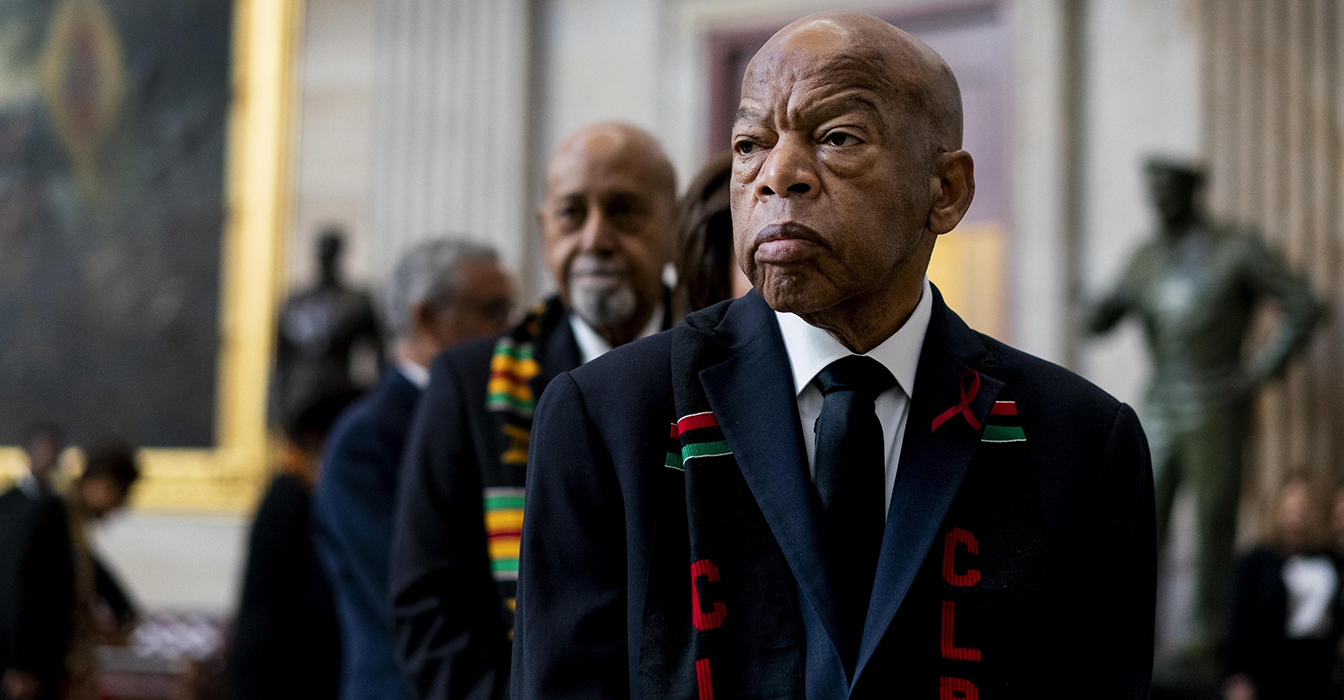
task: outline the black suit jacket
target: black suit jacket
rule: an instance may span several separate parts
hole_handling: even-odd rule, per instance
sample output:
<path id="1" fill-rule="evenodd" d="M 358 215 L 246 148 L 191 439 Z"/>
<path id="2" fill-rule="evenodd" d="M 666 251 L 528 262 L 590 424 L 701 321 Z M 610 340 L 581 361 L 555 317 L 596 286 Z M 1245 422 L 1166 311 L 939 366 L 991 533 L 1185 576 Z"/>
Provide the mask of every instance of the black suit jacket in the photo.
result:
<path id="1" fill-rule="evenodd" d="M 1239 562 L 1233 592 L 1233 602 L 1228 639 L 1228 666 L 1231 674 L 1245 674 L 1252 680 L 1261 699 L 1294 698 L 1302 700 L 1327 696 L 1330 686 L 1330 677 L 1337 655 L 1336 650 L 1344 625 L 1344 610 L 1341 606 L 1341 592 L 1338 585 L 1327 610 L 1331 616 L 1329 632 L 1320 639 L 1289 640 L 1286 634 L 1288 595 L 1283 576 L 1286 559 L 1283 553 L 1269 548 L 1260 548 L 1250 552 Z M 1337 560 L 1333 559 L 1337 574 L 1341 571 Z"/>
<path id="2" fill-rule="evenodd" d="M 806 461 L 788 360 L 773 312 L 757 294 L 692 315 L 682 327 L 616 351 L 553 381 L 538 409 L 527 488 L 513 678 L 514 698 L 876 698 L 1145 698 L 1151 674 L 1155 579 L 1154 510 L 1147 444 L 1133 411 L 1077 376 L 969 330 L 935 292 L 934 307 L 919 364 L 869 614 L 854 679 L 847 678 L 832 641 L 835 616 L 815 527 L 818 508 Z M 735 549 L 780 568 L 735 566 L 732 559 L 717 563 L 722 579 L 707 578 L 683 560 L 669 562 L 658 552 L 686 552 L 684 472 L 667 467 L 668 424 L 677 420 L 673 400 L 674 339 L 688 323 L 721 345 L 725 359 L 697 374 L 736 463 L 747 513 L 742 532 L 768 533 Z M 697 665 L 689 688 L 658 665 L 667 640 L 692 635 L 691 600 L 721 623 L 705 635 L 720 635 L 730 653 L 715 674 Z M 960 411 L 935 431 L 933 419 L 959 403 L 968 368 L 977 371 L 981 386 L 965 407 L 979 428 Z M 663 599 L 682 629 L 668 629 L 666 610 L 650 610 L 655 585 L 673 585 L 683 592 Z M 714 580 L 750 582 L 714 593 Z M 751 600 L 722 593 L 751 589 Z"/>
<path id="3" fill-rule="evenodd" d="M 330 589 L 318 561 L 311 522 L 311 497 L 305 484 L 296 476 L 283 474 L 273 479 L 264 495 L 251 528 L 238 612 L 236 617 L 226 673 L 225 697 L 235 700 L 334 700 L 337 696 L 340 667 L 340 636 Z"/>
<path id="4" fill-rule="evenodd" d="M 33 498 L 14 487 L 0 496 L 0 675 L 8 668 L 36 673 L 43 686 L 42 698 L 55 698 L 64 673 L 64 659 L 70 637 L 74 584 L 73 558 L 66 512 L 59 497 L 48 494 Z"/>
<path id="5" fill-rule="evenodd" d="M 523 486 L 523 467 L 502 463 L 500 456 L 511 447 L 486 409 L 487 384 L 491 373 L 491 359 L 498 337 L 470 342 L 441 353 L 431 365 L 431 381 L 420 402 L 407 446 L 396 516 L 390 572 L 393 635 L 398 655 L 419 697 L 427 699 L 467 698 L 483 700 L 506 697 L 511 646 L 513 581 L 494 581 L 487 546 L 483 494 L 485 486 Z M 553 377 L 580 365 L 580 354 L 566 313 L 550 314 L 536 341 L 542 372 L 528 382 L 537 397 Z M 558 298 L 549 302 L 558 311 Z"/>

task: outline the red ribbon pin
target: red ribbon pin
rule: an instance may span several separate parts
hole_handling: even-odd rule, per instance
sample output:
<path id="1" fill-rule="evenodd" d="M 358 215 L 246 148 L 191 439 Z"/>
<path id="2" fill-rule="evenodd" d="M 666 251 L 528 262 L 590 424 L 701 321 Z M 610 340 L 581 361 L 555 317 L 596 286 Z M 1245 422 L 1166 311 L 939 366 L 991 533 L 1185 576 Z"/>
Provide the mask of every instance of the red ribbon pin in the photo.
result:
<path id="1" fill-rule="evenodd" d="M 975 417 L 969 407 L 978 393 L 981 382 L 978 373 L 972 369 L 968 369 L 963 375 L 959 384 L 960 400 L 956 405 L 951 407 L 935 418 L 932 422 L 931 432 L 936 430 L 943 424 L 959 413 L 965 417 L 968 423 L 975 431 L 981 429 L 981 424 Z M 966 385 L 968 376 L 972 380 L 968 389 Z"/>

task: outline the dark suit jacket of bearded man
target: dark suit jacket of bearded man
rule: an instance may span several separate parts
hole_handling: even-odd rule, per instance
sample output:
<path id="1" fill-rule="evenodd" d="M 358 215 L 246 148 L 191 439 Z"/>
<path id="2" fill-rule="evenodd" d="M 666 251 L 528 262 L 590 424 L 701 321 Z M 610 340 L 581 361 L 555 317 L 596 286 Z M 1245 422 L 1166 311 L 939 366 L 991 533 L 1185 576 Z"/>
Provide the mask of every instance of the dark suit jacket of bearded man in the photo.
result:
<path id="1" fill-rule="evenodd" d="M 417 409 L 405 450 L 402 480 L 398 490 L 389 578 L 394 646 L 418 698 L 496 700 L 507 696 L 512 617 L 529 430 L 535 401 L 552 377 L 580 366 L 580 353 L 565 308 L 554 296 L 509 332 L 499 337 L 468 342 L 440 353 L 430 365 L 431 380 Z"/>
<path id="2" fill-rule="evenodd" d="M 439 354 L 431 364 L 431 381 L 419 404 L 407 444 L 397 506 L 390 571 L 394 644 L 418 697 L 427 700 L 490 700 L 507 697 L 515 594 L 530 432 L 536 401 L 553 378 L 580 365 L 583 356 L 574 335 L 568 309 L 553 295 L 508 332 L 495 338 L 468 342 Z M 668 291 L 664 289 L 662 328 L 669 327 Z"/>
<path id="3" fill-rule="evenodd" d="M 934 290 L 933 311 L 922 348 L 871 601 L 853 678 L 848 678 L 833 641 L 838 623 L 816 525 L 820 506 L 810 478 L 788 358 L 774 313 L 757 293 L 692 314 L 673 330 L 619 349 L 551 382 L 537 412 L 526 498 L 512 683 L 515 700 L 574 698 L 903 698 L 998 700 L 1002 698 L 1146 698 L 1152 666 L 1155 580 L 1154 509 L 1147 443 L 1133 411 L 1080 377 L 970 330 Z"/>

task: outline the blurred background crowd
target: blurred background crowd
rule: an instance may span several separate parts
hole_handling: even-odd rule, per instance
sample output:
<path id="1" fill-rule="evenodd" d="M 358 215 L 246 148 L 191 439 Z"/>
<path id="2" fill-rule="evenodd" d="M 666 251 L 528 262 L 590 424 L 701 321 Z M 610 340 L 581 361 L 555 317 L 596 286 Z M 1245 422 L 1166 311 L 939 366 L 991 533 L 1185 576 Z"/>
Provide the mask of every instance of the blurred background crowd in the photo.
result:
<path id="1" fill-rule="evenodd" d="M 368 600 L 386 601 L 395 497 L 376 483 L 323 487 L 329 466 L 366 447 L 396 469 L 416 399 L 438 350 L 547 319 L 537 307 L 559 288 L 575 324 L 576 363 L 750 287 L 733 269 L 727 196 L 729 134 L 745 64 L 773 32 L 802 15 L 832 7 L 868 11 L 917 35 L 942 54 L 959 78 L 978 187 L 967 219 L 939 242 L 928 276 L 970 326 L 1074 370 L 1140 410 L 1155 460 L 1161 533 L 1156 697 L 1344 697 L 1344 326 L 1330 313 L 1344 298 L 1344 7 L 1332 0 L 309 0 L 0 0 L 0 446 L 0 576 L 0 698 L 386 697 L 351 690 L 349 664 L 379 657 L 365 648 Z M 615 120 L 652 137 L 675 173 L 675 192 L 645 271 L 668 286 L 666 299 L 585 297 L 555 260 L 565 244 L 559 159 L 580 129 Z M 338 448 L 327 438 L 402 409 L 398 430 Z M 432 695 L 411 678 L 405 692 Z"/>

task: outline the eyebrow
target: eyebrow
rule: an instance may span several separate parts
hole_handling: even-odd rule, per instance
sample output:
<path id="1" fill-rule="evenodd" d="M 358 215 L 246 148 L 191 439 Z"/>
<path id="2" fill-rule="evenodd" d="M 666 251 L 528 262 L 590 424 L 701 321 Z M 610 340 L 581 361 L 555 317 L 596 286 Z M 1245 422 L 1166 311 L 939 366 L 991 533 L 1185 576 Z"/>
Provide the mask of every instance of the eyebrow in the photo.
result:
<path id="1" fill-rule="evenodd" d="M 735 112 L 734 121 L 745 119 L 759 119 L 765 116 L 763 111 L 747 107 L 741 107 Z"/>
<path id="2" fill-rule="evenodd" d="M 814 102 L 803 106 L 797 111 L 800 116 L 804 115 L 814 118 L 831 118 L 850 112 L 859 112 L 864 114 L 880 125 L 885 123 L 884 112 L 873 98 L 868 93 L 872 91 L 862 88 L 846 90 L 842 93 L 822 99 L 820 103 Z"/>

